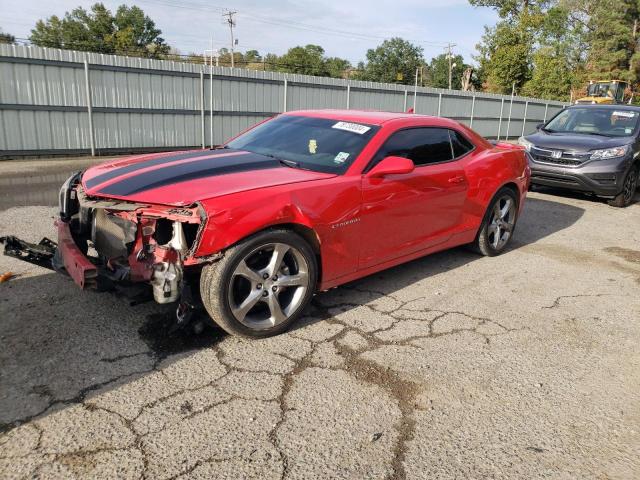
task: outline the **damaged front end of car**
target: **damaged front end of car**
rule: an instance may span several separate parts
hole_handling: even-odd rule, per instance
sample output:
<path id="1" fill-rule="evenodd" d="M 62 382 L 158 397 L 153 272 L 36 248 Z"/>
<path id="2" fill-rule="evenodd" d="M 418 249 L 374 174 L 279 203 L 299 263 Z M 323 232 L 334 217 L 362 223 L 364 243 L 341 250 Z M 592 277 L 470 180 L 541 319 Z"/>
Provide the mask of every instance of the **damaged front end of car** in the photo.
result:
<path id="1" fill-rule="evenodd" d="M 83 190 L 80 172 L 71 176 L 62 186 L 59 195 L 60 218 L 56 221 L 58 233 L 58 247 L 53 259 L 54 269 L 66 271 L 81 288 L 94 288 L 102 290 L 132 286 L 147 286 L 146 293 L 158 303 L 189 302 L 191 298 L 189 276 L 199 272 L 199 267 L 206 261 L 193 256 L 206 222 L 205 210 L 198 204 L 186 207 L 154 205 L 88 196 Z M 181 305 L 178 310 L 184 312 L 190 305 Z"/>

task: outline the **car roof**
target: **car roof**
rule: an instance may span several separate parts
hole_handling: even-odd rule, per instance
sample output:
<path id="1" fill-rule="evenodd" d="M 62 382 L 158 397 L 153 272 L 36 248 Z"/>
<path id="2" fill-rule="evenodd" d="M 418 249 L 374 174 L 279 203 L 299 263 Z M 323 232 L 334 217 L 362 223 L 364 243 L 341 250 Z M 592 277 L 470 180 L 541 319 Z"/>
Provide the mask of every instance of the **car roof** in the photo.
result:
<path id="1" fill-rule="evenodd" d="M 394 128 L 433 127 L 448 128 L 461 131 L 477 146 L 481 146 L 484 148 L 492 148 L 491 144 L 481 136 L 465 125 L 449 118 L 408 113 L 391 112 L 368 110 L 324 109 L 316 109 L 312 110 L 302 110 L 283 113 L 282 115 L 295 116 L 303 116 L 365 124 L 380 126 L 384 125 L 388 125 Z"/>
<path id="2" fill-rule="evenodd" d="M 631 105 L 623 104 L 577 104 L 566 107 L 570 109 L 575 108 L 603 109 L 616 110 L 627 110 L 640 112 L 640 106 Z"/>
<path id="3" fill-rule="evenodd" d="M 372 125 L 382 125 L 383 123 L 395 120 L 424 120 L 428 119 L 434 125 L 448 125 L 453 122 L 445 118 L 411 113 L 403 113 L 369 110 L 325 109 L 316 109 L 312 110 L 302 110 L 287 112 L 283 115 L 304 116 L 369 124 Z"/>

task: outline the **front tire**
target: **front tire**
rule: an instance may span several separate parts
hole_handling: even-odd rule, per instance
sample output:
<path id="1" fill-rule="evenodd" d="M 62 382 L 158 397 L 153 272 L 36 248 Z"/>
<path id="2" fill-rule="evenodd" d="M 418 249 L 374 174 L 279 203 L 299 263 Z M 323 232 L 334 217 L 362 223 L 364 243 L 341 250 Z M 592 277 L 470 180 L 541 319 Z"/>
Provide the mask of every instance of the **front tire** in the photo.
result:
<path id="1" fill-rule="evenodd" d="M 639 167 L 637 164 L 632 166 L 630 170 L 625 178 L 622 191 L 614 198 L 608 201 L 608 204 L 613 207 L 622 208 L 629 206 L 632 202 L 638 185 Z"/>
<path id="2" fill-rule="evenodd" d="M 203 268 L 200 284 L 201 295 L 205 308 L 214 321 L 228 333 L 253 338 L 262 338 L 282 333 L 294 323 L 311 301 L 317 283 L 317 264 L 314 252 L 304 239 L 290 230 L 276 229 L 258 233 L 229 248 L 221 260 Z"/>
<path id="3" fill-rule="evenodd" d="M 481 254 L 487 256 L 496 256 L 503 252 L 506 248 L 513 235 L 517 218 L 517 201 L 515 193 L 510 188 L 502 188 L 494 197 L 484 217 L 474 245 L 476 250 Z"/>

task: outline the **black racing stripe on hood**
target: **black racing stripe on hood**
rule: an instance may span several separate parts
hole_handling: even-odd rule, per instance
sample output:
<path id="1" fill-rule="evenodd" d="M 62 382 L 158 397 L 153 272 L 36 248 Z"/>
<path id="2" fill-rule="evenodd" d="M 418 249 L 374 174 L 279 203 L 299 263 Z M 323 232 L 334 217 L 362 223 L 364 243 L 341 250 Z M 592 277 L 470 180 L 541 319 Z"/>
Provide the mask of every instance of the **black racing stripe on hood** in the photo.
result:
<path id="1" fill-rule="evenodd" d="M 126 178 L 121 181 L 111 184 L 100 190 L 99 194 L 106 195 L 126 196 L 168 185 L 208 177 L 248 171 L 268 169 L 281 167 L 279 161 L 262 155 L 252 153 L 239 156 L 234 156 L 219 158 L 209 158 L 197 161 L 170 166 L 146 172 Z"/>
<path id="2" fill-rule="evenodd" d="M 205 151 L 201 150 L 155 158 L 144 161 L 138 162 L 118 168 L 115 168 L 104 173 L 96 176 L 86 181 L 86 187 L 90 189 L 100 184 L 126 174 L 137 171 L 141 169 L 187 159 L 206 155 L 213 157 L 238 150 L 222 149 L 213 151 Z"/>

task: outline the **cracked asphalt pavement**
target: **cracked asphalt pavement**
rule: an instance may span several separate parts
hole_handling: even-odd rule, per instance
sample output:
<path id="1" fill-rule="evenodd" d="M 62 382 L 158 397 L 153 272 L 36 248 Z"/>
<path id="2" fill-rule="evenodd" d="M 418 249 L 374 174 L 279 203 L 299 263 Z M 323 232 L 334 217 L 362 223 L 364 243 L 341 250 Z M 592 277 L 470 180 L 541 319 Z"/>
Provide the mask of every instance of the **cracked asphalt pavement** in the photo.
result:
<path id="1" fill-rule="evenodd" d="M 211 325 L 200 334 L 167 331 L 167 309 L 150 303 L 134 306 L 113 295 L 79 291 L 67 277 L 1 256 L 0 273 L 11 271 L 19 275 L 0 286 L 0 478 L 221 478 L 290 479 L 331 478 L 366 479 L 477 478 L 640 479 L 640 202 L 626 209 L 614 209 L 595 199 L 545 190 L 530 195 L 510 250 L 498 258 L 482 258 L 462 248 L 436 254 L 317 295 L 305 318 L 291 331 L 275 338 L 253 341 L 230 337 Z M 32 242 L 53 234 L 54 206 L 17 206 L 0 210 L 0 235 L 15 234 Z"/>

